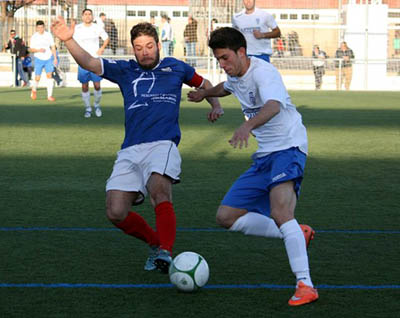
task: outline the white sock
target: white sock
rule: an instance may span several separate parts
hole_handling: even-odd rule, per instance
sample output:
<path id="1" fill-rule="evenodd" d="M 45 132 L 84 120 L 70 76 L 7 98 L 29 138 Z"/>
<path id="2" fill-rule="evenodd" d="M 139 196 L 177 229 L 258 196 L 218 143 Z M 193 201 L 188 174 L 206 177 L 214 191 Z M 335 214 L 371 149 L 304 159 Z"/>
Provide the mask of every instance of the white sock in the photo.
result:
<path id="1" fill-rule="evenodd" d="M 253 212 L 249 212 L 236 220 L 229 230 L 232 231 L 242 232 L 246 235 L 250 235 L 266 237 L 273 238 L 283 238 L 281 233 L 274 220 L 261 214 Z"/>
<path id="2" fill-rule="evenodd" d="M 90 91 L 86 91 L 88 92 L 83 92 L 81 93 L 82 99 L 87 110 L 91 111 L 90 96 Z"/>
<path id="3" fill-rule="evenodd" d="M 282 234 L 292 272 L 295 274 L 297 281 L 302 281 L 307 285 L 313 287 L 310 275 L 309 267 L 308 258 L 305 239 L 302 231 L 296 219 L 293 219 L 281 225 L 280 230 Z"/>
<path id="4" fill-rule="evenodd" d="M 100 102 L 102 95 L 102 91 L 101 89 L 99 90 L 94 90 L 94 107 L 100 107 Z"/>
<path id="5" fill-rule="evenodd" d="M 50 79 L 47 78 L 47 84 L 46 82 L 47 89 L 47 93 L 48 97 L 51 97 L 53 93 L 54 81 L 52 78 Z"/>
<path id="6" fill-rule="evenodd" d="M 32 90 L 36 92 L 37 90 L 37 89 L 39 82 L 35 80 L 33 80 L 32 86 Z"/>

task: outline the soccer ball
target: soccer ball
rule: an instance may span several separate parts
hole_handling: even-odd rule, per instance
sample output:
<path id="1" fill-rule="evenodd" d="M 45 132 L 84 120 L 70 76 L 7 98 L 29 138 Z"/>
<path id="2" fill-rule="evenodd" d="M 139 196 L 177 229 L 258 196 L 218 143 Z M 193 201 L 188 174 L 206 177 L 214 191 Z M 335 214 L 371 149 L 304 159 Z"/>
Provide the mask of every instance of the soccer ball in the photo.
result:
<path id="1" fill-rule="evenodd" d="M 181 253 L 174 258 L 169 268 L 169 275 L 171 283 L 176 286 L 178 290 L 185 292 L 192 292 L 197 290 L 202 287 L 207 283 L 209 276 L 209 267 L 207 262 L 202 256 L 197 253 L 188 251 Z"/>

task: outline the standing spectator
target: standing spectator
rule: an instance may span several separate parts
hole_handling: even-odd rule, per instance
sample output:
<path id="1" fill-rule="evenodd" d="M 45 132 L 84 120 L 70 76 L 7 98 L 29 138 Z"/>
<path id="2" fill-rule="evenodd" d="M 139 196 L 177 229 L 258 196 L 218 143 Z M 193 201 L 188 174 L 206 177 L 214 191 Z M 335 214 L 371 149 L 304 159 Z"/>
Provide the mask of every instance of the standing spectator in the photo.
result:
<path id="1" fill-rule="evenodd" d="M 23 70 L 24 72 L 27 76 L 28 81 L 31 81 L 32 77 L 33 68 L 32 63 L 32 59 L 30 56 L 29 52 L 28 51 L 26 55 L 24 58 L 22 63 L 23 65 Z"/>
<path id="2" fill-rule="evenodd" d="M 196 64 L 196 58 L 192 58 L 196 56 L 196 45 L 198 40 L 197 37 L 197 26 L 198 24 L 196 20 L 190 15 L 189 15 L 188 19 L 188 23 L 185 28 L 184 31 L 184 37 L 186 50 L 186 54 L 189 58 L 187 59 L 187 63 L 195 68 Z"/>
<path id="3" fill-rule="evenodd" d="M 340 90 L 341 88 L 344 81 L 346 91 L 349 90 L 352 78 L 352 61 L 355 57 L 353 51 L 348 47 L 346 42 L 343 41 L 340 46 L 336 51 L 335 58 L 336 56 L 336 90 Z"/>
<path id="4" fill-rule="evenodd" d="M 233 27 L 240 31 L 245 36 L 247 44 L 247 54 L 250 56 L 256 56 L 268 62 L 270 61 L 270 57 L 273 53 L 271 43 L 271 38 L 277 38 L 282 34 L 273 16 L 266 12 L 255 7 L 255 0 L 243 0 L 244 9 L 233 16 L 232 21 Z"/>
<path id="5" fill-rule="evenodd" d="M 34 61 L 35 79 L 32 84 L 31 99 L 36 101 L 37 95 L 37 89 L 41 76 L 42 70 L 45 69 L 46 75 L 47 99 L 52 102 L 56 99 L 51 95 L 53 95 L 54 82 L 52 78 L 52 74 L 55 66 L 58 62 L 56 54 L 56 50 L 54 41 L 53 37 L 49 32 L 45 31 L 45 23 L 41 20 L 36 21 L 36 31 L 31 38 L 30 51 L 34 53 Z"/>
<path id="6" fill-rule="evenodd" d="M 396 30 L 395 32 L 395 36 L 393 40 L 393 42 L 394 52 L 395 56 L 399 56 L 400 54 L 400 30 Z"/>
<path id="7" fill-rule="evenodd" d="M 105 31 L 106 31 L 108 35 L 110 40 L 109 45 L 114 55 L 116 54 L 116 50 L 118 46 L 118 31 L 115 24 L 113 20 L 109 19 L 108 19 L 105 24 Z"/>
<path id="8" fill-rule="evenodd" d="M 158 26 L 156 25 L 155 18 L 156 17 L 152 16 L 150 18 L 150 24 L 155 28 L 158 35 L 159 37 L 160 35 L 160 31 Z"/>
<path id="9" fill-rule="evenodd" d="M 74 40 L 87 52 L 93 57 L 97 58 L 103 54 L 105 48 L 109 42 L 109 37 L 104 29 L 93 23 L 93 15 L 92 10 L 85 8 L 82 13 L 82 20 L 83 22 L 75 27 Z M 82 85 L 82 98 L 85 107 L 84 118 L 91 118 L 92 109 L 90 99 L 89 82 L 92 81 L 94 86 L 94 107 L 96 116 L 101 118 L 102 114 L 100 104 L 102 93 L 100 82 L 102 78 L 92 72 L 86 70 L 79 66 L 78 69 L 78 79 Z M 99 49 L 99 40 L 100 36 L 104 42 L 103 44 Z"/>
<path id="10" fill-rule="evenodd" d="M 27 48 L 22 38 L 19 37 L 13 28 L 10 32 L 10 37 L 8 42 L 4 44 L 4 48 L 3 51 L 9 49 L 11 54 L 15 54 L 15 70 L 16 68 L 15 77 L 15 86 L 20 86 L 20 81 L 23 80 L 23 87 L 28 85 L 28 80 L 23 70 L 23 60 L 27 53 Z"/>
<path id="11" fill-rule="evenodd" d="M 99 14 L 99 18 L 96 19 L 96 21 L 97 25 L 98 25 L 103 29 L 105 29 L 106 18 L 106 14 L 102 12 Z"/>
<path id="12" fill-rule="evenodd" d="M 322 82 L 322 78 L 325 73 L 325 60 L 327 57 L 326 53 L 322 50 L 321 51 L 318 45 L 314 45 L 312 55 L 313 59 L 314 57 L 313 64 L 313 70 L 315 78 L 315 89 L 318 90 L 321 88 Z"/>
<path id="13" fill-rule="evenodd" d="M 172 56 L 171 55 L 171 48 L 173 36 L 172 29 L 171 25 L 170 25 L 168 17 L 166 15 L 162 15 L 161 19 L 163 24 L 161 32 L 161 38 L 162 46 L 164 57 Z"/>

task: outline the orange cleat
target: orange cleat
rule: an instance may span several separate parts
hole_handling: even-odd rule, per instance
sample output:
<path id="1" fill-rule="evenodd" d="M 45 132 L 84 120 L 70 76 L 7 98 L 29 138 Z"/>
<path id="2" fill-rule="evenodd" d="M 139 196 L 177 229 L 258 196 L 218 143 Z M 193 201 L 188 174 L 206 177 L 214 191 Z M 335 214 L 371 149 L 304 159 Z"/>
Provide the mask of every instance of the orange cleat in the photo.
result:
<path id="1" fill-rule="evenodd" d="M 48 96 L 48 101 L 53 102 L 55 101 L 55 98 L 51 96 L 49 98 Z"/>
<path id="2" fill-rule="evenodd" d="M 312 239 L 313 241 L 315 234 L 315 230 L 313 230 L 310 226 L 302 224 L 300 224 L 300 226 L 303 232 L 305 238 L 306 244 L 307 249 Z"/>
<path id="3" fill-rule="evenodd" d="M 36 91 L 32 90 L 31 91 L 31 98 L 32 100 L 36 100 L 37 96 Z"/>
<path id="4" fill-rule="evenodd" d="M 301 281 L 299 281 L 297 285 L 295 294 L 289 299 L 288 304 L 291 306 L 298 306 L 310 303 L 316 301 L 319 297 L 317 289 L 316 289 L 312 287 L 308 286 Z"/>

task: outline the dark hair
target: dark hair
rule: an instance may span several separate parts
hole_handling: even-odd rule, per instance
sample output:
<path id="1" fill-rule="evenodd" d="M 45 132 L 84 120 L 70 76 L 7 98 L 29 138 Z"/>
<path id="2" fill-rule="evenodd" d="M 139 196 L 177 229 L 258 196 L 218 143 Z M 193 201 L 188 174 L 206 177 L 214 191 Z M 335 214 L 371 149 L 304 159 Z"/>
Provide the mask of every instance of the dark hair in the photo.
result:
<path id="1" fill-rule="evenodd" d="M 87 8 L 86 8 L 82 10 L 82 15 L 87 11 L 89 11 L 93 16 L 93 11 L 91 9 Z"/>
<path id="2" fill-rule="evenodd" d="M 133 45 L 133 41 L 138 37 L 142 35 L 146 35 L 154 38 L 155 42 L 159 44 L 159 38 L 156 30 L 153 26 L 153 25 L 147 22 L 142 22 L 144 23 L 135 24 L 137 25 L 133 26 L 130 32 L 131 38 L 131 42 Z"/>
<path id="3" fill-rule="evenodd" d="M 16 30 L 15 29 L 11 29 L 10 32 L 11 33 L 16 33 Z"/>
<path id="4" fill-rule="evenodd" d="M 36 26 L 43 25 L 44 25 L 44 21 L 43 20 L 39 20 L 36 22 Z"/>
<path id="5" fill-rule="evenodd" d="M 99 14 L 99 17 L 106 16 L 106 14 L 102 12 Z"/>
<path id="6" fill-rule="evenodd" d="M 215 30 L 211 33 L 209 42 L 209 46 L 212 50 L 220 48 L 221 49 L 227 48 L 232 50 L 236 52 L 242 47 L 247 48 L 247 44 L 245 38 L 241 32 L 233 28 L 229 27 L 223 27 Z"/>

